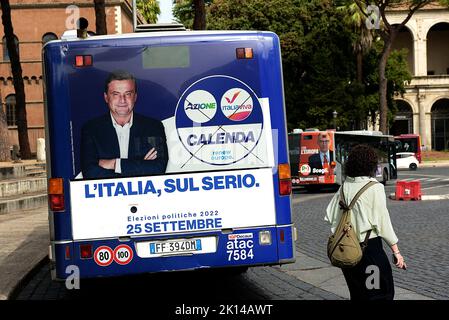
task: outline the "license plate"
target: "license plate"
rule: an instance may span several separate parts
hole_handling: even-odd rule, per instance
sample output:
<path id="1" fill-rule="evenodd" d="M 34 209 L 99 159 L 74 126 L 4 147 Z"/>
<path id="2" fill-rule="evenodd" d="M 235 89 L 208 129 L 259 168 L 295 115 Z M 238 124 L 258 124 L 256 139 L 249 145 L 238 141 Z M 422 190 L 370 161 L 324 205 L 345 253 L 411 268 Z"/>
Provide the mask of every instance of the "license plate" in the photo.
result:
<path id="1" fill-rule="evenodd" d="M 183 239 L 181 240 L 170 240 L 166 241 L 152 242 L 149 244 L 150 248 L 150 254 L 155 254 L 186 253 L 198 251 L 201 251 L 202 249 L 201 239 Z"/>
<path id="2" fill-rule="evenodd" d="M 217 249 L 217 241 L 216 237 L 199 237 L 187 239 L 185 238 L 153 241 L 148 241 L 136 242 L 136 247 L 137 255 L 142 258 L 154 258 L 163 256 L 178 255 L 184 255 L 214 253 Z"/>

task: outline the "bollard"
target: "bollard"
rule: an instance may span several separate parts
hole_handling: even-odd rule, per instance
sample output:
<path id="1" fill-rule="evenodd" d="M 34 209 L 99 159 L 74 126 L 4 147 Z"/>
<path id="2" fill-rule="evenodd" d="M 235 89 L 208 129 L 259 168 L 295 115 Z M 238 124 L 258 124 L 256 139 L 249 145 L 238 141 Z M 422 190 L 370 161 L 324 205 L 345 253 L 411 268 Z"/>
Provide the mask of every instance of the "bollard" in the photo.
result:
<path id="1" fill-rule="evenodd" d="M 21 162 L 19 154 L 19 146 L 17 145 L 13 145 L 12 149 L 12 153 L 11 157 L 13 162 Z"/>
<path id="2" fill-rule="evenodd" d="M 398 200 L 421 200 L 422 196 L 421 189 L 421 185 L 420 181 L 416 180 L 417 181 L 405 181 L 399 180 L 396 182 L 395 199 Z"/>
<path id="3" fill-rule="evenodd" d="M 45 139 L 41 138 L 38 138 L 37 141 L 37 161 L 39 162 L 43 162 L 46 160 L 45 145 Z"/>

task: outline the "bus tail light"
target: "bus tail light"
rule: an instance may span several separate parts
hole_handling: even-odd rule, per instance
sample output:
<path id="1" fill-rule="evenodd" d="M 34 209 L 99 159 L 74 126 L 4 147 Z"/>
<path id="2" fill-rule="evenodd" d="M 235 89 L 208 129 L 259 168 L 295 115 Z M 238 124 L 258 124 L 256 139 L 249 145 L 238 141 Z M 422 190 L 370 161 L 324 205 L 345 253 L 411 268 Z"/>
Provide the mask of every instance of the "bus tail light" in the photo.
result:
<path id="1" fill-rule="evenodd" d="M 237 59 L 251 59 L 254 57 L 253 53 L 253 49 L 251 48 L 237 48 L 236 51 L 236 55 Z"/>
<path id="2" fill-rule="evenodd" d="M 93 64 L 93 60 L 91 55 L 79 55 L 75 56 L 75 67 L 81 67 L 92 66 Z"/>
<path id="3" fill-rule="evenodd" d="M 81 245 L 80 248 L 80 255 L 81 259 L 90 259 L 93 257 L 93 253 L 92 246 L 91 244 L 87 244 L 85 245 Z"/>
<path id="4" fill-rule="evenodd" d="M 48 194 L 50 209 L 55 212 L 65 211 L 64 195 L 63 188 L 63 179 L 61 178 L 50 178 L 49 181 L 48 190 Z"/>
<path id="5" fill-rule="evenodd" d="M 71 259 L 71 255 L 70 246 L 68 245 L 66 245 L 65 250 L 65 260 L 69 260 Z"/>
<path id="6" fill-rule="evenodd" d="M 278 168 L 279 178 L 279 191 L 280 195 L 290 195 L 292 191 L 292 185 L 290 167 L 288 163 L 284 163 L 286 164 L 279 164 Z"/>

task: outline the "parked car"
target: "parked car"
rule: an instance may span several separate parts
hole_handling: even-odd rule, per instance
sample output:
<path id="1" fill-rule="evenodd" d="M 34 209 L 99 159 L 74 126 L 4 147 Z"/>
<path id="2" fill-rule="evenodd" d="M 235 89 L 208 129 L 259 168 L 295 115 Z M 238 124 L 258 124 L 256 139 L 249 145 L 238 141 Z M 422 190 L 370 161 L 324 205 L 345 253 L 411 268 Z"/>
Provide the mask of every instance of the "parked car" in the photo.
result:
<path id="1" fill-rule="evenodd" d="M 413 152 L 400 152 L 396 154 L 396 158 L 397 168 L 400 169 L 405 169 L 416 170 L 418 167 L 419 163 Z"/>

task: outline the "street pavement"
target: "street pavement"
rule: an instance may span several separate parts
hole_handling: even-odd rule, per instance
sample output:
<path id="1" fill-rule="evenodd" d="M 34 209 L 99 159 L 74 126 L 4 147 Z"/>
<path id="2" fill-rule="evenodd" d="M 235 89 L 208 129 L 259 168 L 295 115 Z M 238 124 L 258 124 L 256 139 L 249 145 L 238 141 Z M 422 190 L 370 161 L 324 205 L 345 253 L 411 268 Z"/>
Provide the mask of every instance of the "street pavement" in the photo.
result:
<path id="1" fill-rule="evenodd" d="M 48 215 L 47 207 L 43 208 L 16 212 L 0 215 L 0 300 L 8 300 L 13 291 L 25 278 L 28 273 L 41 261 L 47 256 L 49 240 Z"/>
<path id="2" fill-rule="evenodd" d="M 6 300 L 11 298 L 14 291 L 22 286 L 31 272 L 47 257 L 49 241 L 48 214 L 46 206 L 38 209 L 16 212 L 0 215 L 0 300 Z M 248 275 L 261 276 L 257 273 L 282 272 L 286 276 L 279 276 L 278 290 L 282 290 L 282 282 L 287 283 L 290 276 L 298 280 L 299 287 L 307 289 L 308 295 L 299 297 L 312 300 L 326 300 L 349 299 L 349 294 L 341 270 L 314 258 L 298 250 L 296 263 L 277 267 L 259 269 L 259 271 L 253 271 Z M 426 300 L 430 298 L 396 286 L 396 300 Z M 449 162 L 425 163 L 421 167 L 444 166 L 449 166 Z M 283 296 L 294 300 L 294 296 Z"/>
<path id="3" fill-rule="evenodd" d="M 38 209 L 0 215 L 0 300 L 10 299 L 15 289 L 20 289 L 28 275 L 37 265 L 47 257 L 49 239 L 47 207 Z M 264 277 L 277 278 L 276 283 L 270 283 L 266 289 L 270 291 L 275 290 L 275 295 L 269 296 L 275 299 L 284 298 L 292 300 L 298 299 L 317 300 L 330 300 L 349 299 L 349 293 L 342 274 L 339 269 L 308 256 L 298 251 L 296 263 L 277 267 L 260 267 L 252 268 L 246 277 Z M 425 300 L 431 299 L 408 290 L 396 288 L 395 300 Z M 293 284 L 304 292 L 300 297 L 295 297 L 285 291 Z M 292 276 L 297 281 L 291 281 Z"/>

